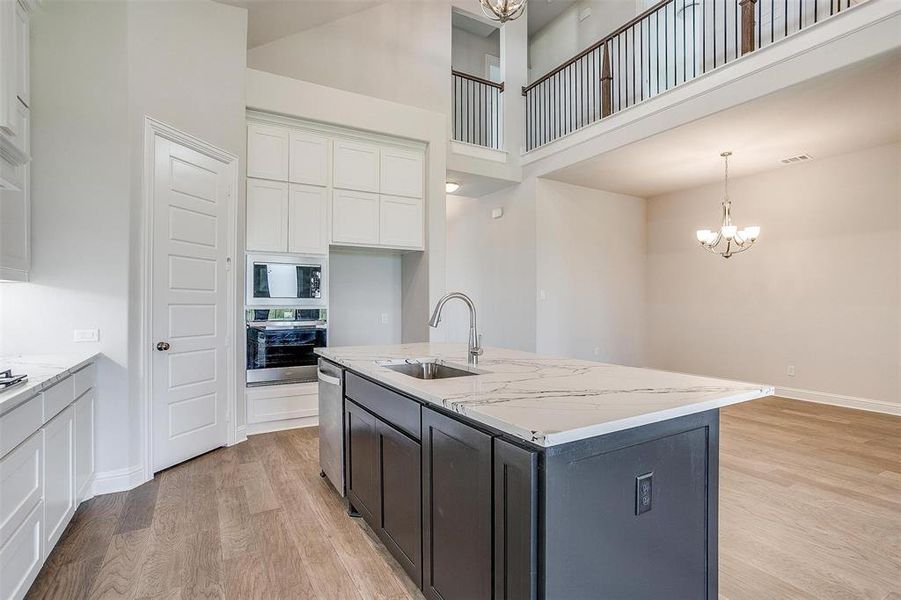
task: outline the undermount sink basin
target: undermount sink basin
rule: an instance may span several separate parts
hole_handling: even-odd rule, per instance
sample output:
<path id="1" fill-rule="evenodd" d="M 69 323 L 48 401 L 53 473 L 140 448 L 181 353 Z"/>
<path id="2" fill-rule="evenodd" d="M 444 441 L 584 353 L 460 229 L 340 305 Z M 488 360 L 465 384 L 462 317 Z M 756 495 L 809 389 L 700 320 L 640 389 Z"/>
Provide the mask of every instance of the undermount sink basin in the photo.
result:
<path id="1" fill-rule="evenodd" d="M 408 376 L 425 380 L 441 379 L 472 376 L 478 375 L 480 373 L 459 367 L 453 366 L 436 359 L 431 360 L 397 361 L 380 363 L 381 366 Z"/>

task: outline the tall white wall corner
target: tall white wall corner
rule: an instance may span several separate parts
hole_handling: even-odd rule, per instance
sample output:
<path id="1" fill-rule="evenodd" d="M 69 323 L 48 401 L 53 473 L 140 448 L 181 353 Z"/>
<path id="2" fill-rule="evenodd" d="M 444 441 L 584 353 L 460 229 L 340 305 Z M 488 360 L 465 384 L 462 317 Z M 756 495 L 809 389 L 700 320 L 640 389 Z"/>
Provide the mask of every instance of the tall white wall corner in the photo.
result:
<path id="1" fill-rule="evenodd" d="M 503 119 L 502 123 L 504 144 L 503 148 L 507 150 L 510 162 L 515 166 L 519 166 L 519 158 L 525 147 L 524 134 L 525 112 L 521 90 L 528 82 L 528 5 L 522 16 L 503 25 L 500 31 L 500 63 L 502 78 L 504 82 L 503 105 Z"/>

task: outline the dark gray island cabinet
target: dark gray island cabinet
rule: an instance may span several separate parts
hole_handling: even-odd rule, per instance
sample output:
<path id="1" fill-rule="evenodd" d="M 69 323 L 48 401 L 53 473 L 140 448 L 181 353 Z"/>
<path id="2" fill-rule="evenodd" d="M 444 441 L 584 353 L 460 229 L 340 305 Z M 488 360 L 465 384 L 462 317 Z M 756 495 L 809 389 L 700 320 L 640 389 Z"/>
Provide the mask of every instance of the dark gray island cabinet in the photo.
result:
<path id="1" fill-rule="evenodd" d="M 429 600 L 551 599 L 567 600 L 714 599 L 717 595 L 717 475 L 718 409 L 708 410 L 576 441 L 543 447 L 388 387 L 349 370 L 345 374 L 345 470 L 349 509 L 360 513 Z"/>

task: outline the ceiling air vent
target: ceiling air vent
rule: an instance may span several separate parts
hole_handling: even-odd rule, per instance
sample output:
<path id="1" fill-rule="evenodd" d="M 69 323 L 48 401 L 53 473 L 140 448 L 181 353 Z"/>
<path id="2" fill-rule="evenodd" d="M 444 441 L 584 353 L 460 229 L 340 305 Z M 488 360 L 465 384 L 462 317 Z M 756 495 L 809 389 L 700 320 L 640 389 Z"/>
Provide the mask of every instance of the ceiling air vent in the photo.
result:
<path id="1" fill-rule="evenodd" d="M 792 164 L 796 163 L 805 162 L 814 159 L 810 154 L 802 154 L 781 159 L 780 162 L 784 164 Z"/>

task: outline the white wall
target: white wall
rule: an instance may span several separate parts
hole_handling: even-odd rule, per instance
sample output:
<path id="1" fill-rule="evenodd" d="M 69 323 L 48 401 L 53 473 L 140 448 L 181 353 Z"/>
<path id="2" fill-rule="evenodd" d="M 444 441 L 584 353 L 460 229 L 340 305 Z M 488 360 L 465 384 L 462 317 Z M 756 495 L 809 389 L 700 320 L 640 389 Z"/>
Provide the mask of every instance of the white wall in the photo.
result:
<path id="1" fill-rule="evenodd" d="M 644 199 L 546 180 L 539 179 L 537 198 L 537 285 L 539 292 L 537 307 L 537 349 L 538 353 L 637 366 L 644 365 L 644 346 L 646 262 L 646 207 Z"/>
<path id="2" fill-rule="evenodd" d="M 388 2 L 372 8 L 248 50 L 248 67 L 255 69 L 422 108 L 448 114 L 450 105 L 451 33 L 451 8 L 448 2 Z"/>
<path id="3" fill-rule="evenodd" d="M 0 353 L 54 353 L 101 351 L 105 356 L 98 364 L 97 429 L 97 469 L 102 472 L 131 465 L 139 460 L 139 455 L 131 455 L 128 381 L 129 199 L 129 143 L 127 126 L 127 6 L 123 3 L 89 2 L 44 3 L 32 18 L 31 72 L 32 228 L 32 263 L 29 283 L 0 285 Z M 99 328 L 99 343 L 72 343 L 75 328 Z"/>
<path id="4" fill-rule="evenodd" d="M 395 344 L 402 342 L 402 259 L 398 253 L 342 250 L 332 250 L 329 256 L 329 346 Z M 387 315 L 387 323 L 382 322 L 383 315 Z"/>
<path id="5" fill-rule="evenodd" d="M 472 296 L 478 310 L 479 330 L 483 335 L 485 345 L 535 351 L 535 268 L 536 264 L 535 229 L 535 180 L 480 198 L 447 196 L 447 291 L 462 291 Z M 468 334 L 468 312 L 462 303 L 455 302 L 448 305 L 439 329 L 446 333 L 448 340 L 466 342 Z M 492 208 L 503 208 L 503 218 L 493 220 L 491 213 Z"/>
<path id="6" fill-rule="evenodd" d="M 452 27 L 452 65 L 453 69 L 484 78 L 489 78 L 486 68 L 486 56 L 500 57 L 500 33 L 498 29 L 487 37 L 473 34 L 463 29 Z"/>
<path id="7" fill-rule="evenodd" d="M 585 0 L 575 3 L 529 38 L 529 51 L 530 81 L 537 79 L 624 24 L 644 9 L 641 0 Z M 591 10 L 591 15 L 580 22 L 580 13 L 587 8 Z"/>
<path id="8" fill-rule="evenodd" d="M 716 184 L 651 198 L 648 203 L 648 349 L 650 366 L 760 382 L 897 404 L 901 401 L 901 183 L 901 145 L 892 145 L 783 168 L 730 182 L 736 223 L 761 225 L 762 236 L 755 249 L 725 261 L 701 251 L 694 239 L 694 230 L 718 225 L 721 184 Z M 797 376 L 787 377 L 787 365 L 795 364 Z"/>
<path id="9" fill-rule="evenodd" d="M 0 307 L 0 351 L 36 353 L 95 350 L 105 353 L 100 367 L 97 436 L 98 471 L 102 475 L 139 466 L 143 457 L 138 357 L 140 224 L 144 114 L 150 115 L 244 158 L 244 85 L 247 11 L 206 0 L 165 2 L 44 2 L 32 21 L 32 94 L 33 270 L 31 283 L 2 287 Z M 100 328 L 99 344 L 72 344 L 74 328 Z M 243 215 L 243 190 L 239 190 L 237 213 Z M 243 218 L 237 228 L 243 233 Z"/>

